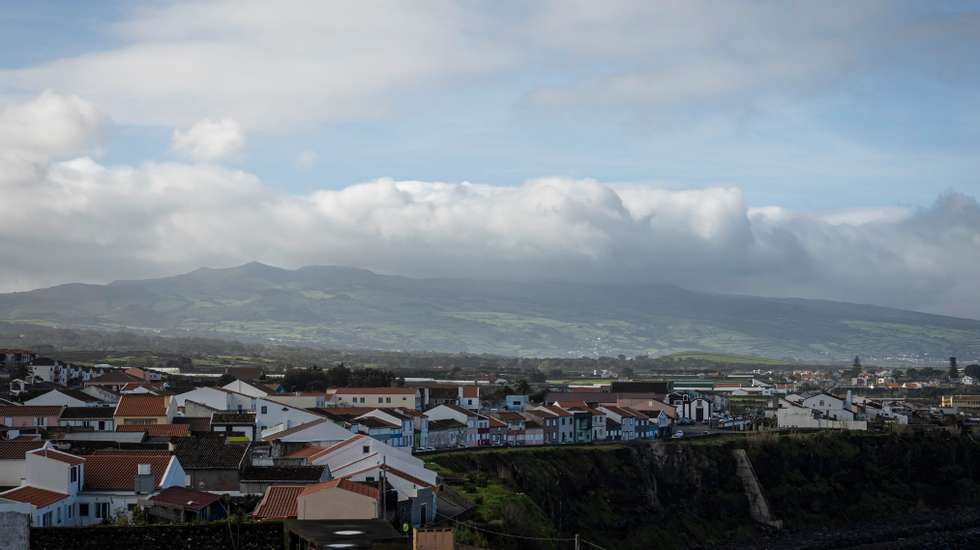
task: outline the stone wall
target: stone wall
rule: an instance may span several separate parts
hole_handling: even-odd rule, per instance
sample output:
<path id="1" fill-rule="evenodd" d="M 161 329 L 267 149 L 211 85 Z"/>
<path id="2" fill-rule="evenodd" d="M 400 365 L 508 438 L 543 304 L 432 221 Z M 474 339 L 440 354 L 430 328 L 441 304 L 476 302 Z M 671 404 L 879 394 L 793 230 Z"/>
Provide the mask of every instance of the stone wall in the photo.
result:
<path id="1" fill-rule="evenodd" d="M 27 550 L 30 530 L 30 515 L 17 512 L 0 512 L 0 550 Z"/>
<path id="2" fill-rule="evenodd" d="M 30 530 L 30 550 L 60 550 L 68 548 L 79 550 L 119 549 L 164 550 L 202 549 L 217 550 L 234 548 L 238 550 L 283 550 L 284 540 L 282 523 L 277 522 L 229 524 L 219 523 L 191 525 L 102 526 L 78 528 L 35 528 Z"/>

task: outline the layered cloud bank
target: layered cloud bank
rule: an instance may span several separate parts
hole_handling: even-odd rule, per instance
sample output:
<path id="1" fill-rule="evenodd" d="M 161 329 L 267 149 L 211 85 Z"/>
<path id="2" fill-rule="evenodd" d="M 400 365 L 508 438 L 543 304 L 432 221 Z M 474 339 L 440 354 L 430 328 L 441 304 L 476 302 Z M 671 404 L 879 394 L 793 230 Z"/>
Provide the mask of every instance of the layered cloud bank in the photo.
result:
<path id="1" fill-rule="evenodd" d="M 205 266 L 225 266 L 255 260 L 288 267 L 310 264 L 341 264 L 415 276 L 564 279 L 628 283 L 672 283 L 701 290 L 840 299 L 980 318 L 980 296 L 974 285 L 980 278 L 980 209 L 975 198 L 951 192 L 938 198 L 931 207 L 919 210 L 879 209 L 797 212 L 776 207 L 750 208 L 737 186 L 680 191 L 579 179 L 541 178 L 514 187 L 483 184 L 380 180 L 296 196 L 271 189 L 253 175 L 213 163 L 148 162 L 137 166 L 106 166 L 92 159 L 104 117 L 89 102 L 47 91 L 36 98 L 0 109 L 0 290 L 19 290 L 72 281 L 104 282 L 115 279 L 170 274 Z M 204 152 L 192 158 L 215 161 L 236 151 L 241 130 L 198 132 Z"/>

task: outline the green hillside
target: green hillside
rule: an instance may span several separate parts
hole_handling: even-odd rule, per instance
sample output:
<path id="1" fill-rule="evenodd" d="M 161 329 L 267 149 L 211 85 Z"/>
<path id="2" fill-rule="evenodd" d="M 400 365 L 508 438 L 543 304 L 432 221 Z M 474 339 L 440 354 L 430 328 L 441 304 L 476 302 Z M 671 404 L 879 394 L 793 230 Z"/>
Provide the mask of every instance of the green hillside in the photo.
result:
<path id="1" fill-rule="evenodd" d="M 953 318 L 864 305 L 796 299 L 779 299 L 699 293 L 668 286 L 610 286 L 562 282 L 512 282 L 409 278 L 380 275 L 358 269 L 318 266 L 287 270 L 254 263 L 230 269 L 202 269 L 180 276 L 140 281 L 119 281 L 104 285 L 71 284 L 28 292 L 0 295 L 0 319 L 60 327 L 141 330 L 163 335 L 188 335 L 339 348 L 486 353 L 535 356 L 669 354 L 695 349 L 702 353 L 812 361 L 847 360 L 855 355 L 883 361 L 900 356 L 974 358 L 980 356 L 980 321 Z M 760 363 L 742 357 L 739 362 Z"/>

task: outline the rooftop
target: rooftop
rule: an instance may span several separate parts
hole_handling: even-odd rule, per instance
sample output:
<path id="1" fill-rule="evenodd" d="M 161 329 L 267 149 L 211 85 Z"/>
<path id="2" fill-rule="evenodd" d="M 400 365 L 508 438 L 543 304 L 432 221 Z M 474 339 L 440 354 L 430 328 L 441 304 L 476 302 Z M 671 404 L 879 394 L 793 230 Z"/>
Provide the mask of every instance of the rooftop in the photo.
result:
<path id="1" fill-rule="evenodd" d="M 121 396 L 120 400 L 116 407 L 115 416 L 148 417 L 162 417 L 167 415 L 167 411 L 168 397 L 166 396 L 128 394 Z"/>
<path id="2" fill-rule="evenodd" d="M 211 423 L 214 424 L 222 423 L 235 424 L 255 424 L 256 418 L 256 413 L 249 411 L 238 412 L 234 411 L 216 412 L 212 414 Z"/>
<path id="3" fill-rule="evenodd" d="M 401 387 L 376 387 L 372 388 L 338 388 L 335 393 L 338 395 L 348 395 L 355 394 L 359 395 L 363 394 L 367 395 L 380 394 L 415 395 L 417 391 L 417 388 Z"/>
<path id="4" fill-rule="evenodd" d="M 372 498 L 377 499 L 379 495 L 379 490 L 375 487 L 360 483 L 354 482 L 344 478 L 326 481 L 304 487 L 300 495 L 307 495 L 315 493 L 322 490 L 338 488 L 364 495 Z"/>
<path id="5" fill-rule="evenodd" d="M 112 420 L 115 408 L 111 407 L 68 407 L 63 410 L 60 418 L 68 420 L 84 420 L 91 419 Z"/>
<path id="6" fill-rule="evenodd" d="M 243 470 L 240 477 L 241 481 L 266 482 L 318 482 L 324 474 L 325 466 L 293 466 L 289 467 L 269 466 L 254 466 L 248 465 Z"/>
<path id="7" fill-rule="evenodd" d="M 196 490 L 179 487 L 169 487 L 149 499 L 151 502 L 199 510 L 203 509 L 220 500 L 220 495 Z"/>
<path id="8" fill-rule="evenodd" d="M 14 440 L 10 441 L 0 441 L 0 460 L 24 460 L 27 452 L 43 447 L 46 442 L 37 440 Z"/>
<path id="9" fill-rule="evenodd" d="M 297 514 L 297 498 L 304 491 L 305 487 L 301 486 L 269 486 L 253 513 L 253 517 L 260 520 L 269 520 L 295 518 Z"/>
<path id="10" fill-rule="evenodd" d="M 142 453 L 102 453 L 90 455 L 86 458 L 85 477 L 84 482 L 86 490 L 101 491 L 124 490 L 130 491 L 134 489 L 134 481 L 137 474 L 139 464 L 149 464 L 154 480 L 154 485 L 158 487 L 172 458 L 169 454 L 140 452 Z"/>
<path id="11" fill-rule="evenodd" d="M 85 459 L 77 456 L 52 449 L 40 449 L 30 452 L 32 454 L 72 465 L 76 465 L 86 463 Z"/>
<path id="12" fill-rule="evenodd" d="M 190 424 L 146 424 L 144 425 L 120 425 L 116 427 L 116 432 L 143 432 L 152 438 L 177 437 L 190 437 Z"/>
<path id="13" fill-rule="evenodd" d="M 69 495 L 32 486 L 22 486 L 2 493 L 0 493 L 0 498 L 12 500 L 31 504 L 38 508 L 42 508 L 59 501 L 68 497 Z"/>
<path id="14" fill-rule="evenodd" d="M 248 443 L 228 443 L 222 437 L 194 437 L 178 439 L 174 444 L 174 451 L 184 469 L 238 469 L 247 456 L 247 452 L 250 446 Z"/>
<path id="15" fill-rule="evenodd" d="M 60 416 L 63 406 L 0 406 L 0 418 L 5 417 L 22 417 L 26 416 L 39 417 Z"/>

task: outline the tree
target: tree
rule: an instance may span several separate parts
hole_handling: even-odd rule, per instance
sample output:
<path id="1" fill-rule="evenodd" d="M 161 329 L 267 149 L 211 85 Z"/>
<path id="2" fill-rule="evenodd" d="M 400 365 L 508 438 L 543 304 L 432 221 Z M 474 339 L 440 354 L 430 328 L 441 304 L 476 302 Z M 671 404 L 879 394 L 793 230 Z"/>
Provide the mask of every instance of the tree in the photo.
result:
<path id="1" fill-rule="evenodd" d="M 954 379 L 958 379 L 960 376 L 959 371 L 955 363 L 956 362 L 951 362 L 948 371 L 948 376 L 951 380 Z"/>
<path id="2" fill-rule="evenodd" d="M 980 378 L 980 364 L 971 364 L 966 366 L 964 370 L 965 374 L 974 378 Z"/>
<path id="3" fill-rule="evenodd" d="M 521 395 L 528 395 L 530 392 L 530 386 L 527 380 L 522 379 L 517 382 L 516 389 L 517 393 Z"/>
<path id="4" fill-rule="evenodd" d="M 623 367 L 620 372 L 622 377 L 627 378 L 631 378 L 634 376 L 634 372 L 633 368 L 629 367 Z"/>

